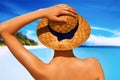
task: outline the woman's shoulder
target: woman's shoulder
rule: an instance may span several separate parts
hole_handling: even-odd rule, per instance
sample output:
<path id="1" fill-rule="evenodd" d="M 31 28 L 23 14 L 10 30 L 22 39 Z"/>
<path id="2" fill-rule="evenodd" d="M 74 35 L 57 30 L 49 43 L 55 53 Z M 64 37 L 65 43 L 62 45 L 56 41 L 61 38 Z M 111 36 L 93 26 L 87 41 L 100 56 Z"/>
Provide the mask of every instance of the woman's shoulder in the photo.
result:
<path id="1" fill-rule="evenodd" d="M 99 61 L 100 60 L 98 60 L 95 58 L 88 58 L 84 61 L 86 61 L 86 65 L 90 68 L 92 69 L 90 70 L 94 69 L 92 70 L 101 71 L 102 69 L 101 65 Z"/>
<path id="2" fill-rule="evenodd" d="M 101 64 L 99 63 L 98 59 L 94 58 L 87 58 L 83 61 L 85 61 L 85 63 L 87 63 L 91 65 L 92 66 L 97 66 Z"/>
<path id="3" fill-rule="evenodd" d="M 95 58 L 84 58 L 86 59 L 75 58 L 79 61 L 83 62 L 87 63 L 85 62 L 94 63 L 99 63 L 99 61 Z"/>
<path id="4" fill-rule="evenodd" d="M 84 60 L 94 63 L 99 62 L 96 58 L 88 58 Z"/>

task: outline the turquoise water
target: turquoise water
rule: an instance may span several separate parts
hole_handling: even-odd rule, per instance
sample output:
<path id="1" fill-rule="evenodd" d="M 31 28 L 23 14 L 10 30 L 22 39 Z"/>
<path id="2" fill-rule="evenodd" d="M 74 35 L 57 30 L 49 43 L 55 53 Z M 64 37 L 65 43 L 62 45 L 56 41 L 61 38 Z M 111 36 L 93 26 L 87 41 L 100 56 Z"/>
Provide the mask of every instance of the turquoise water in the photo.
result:
<path id="1" fill-rule="evenodd" d="M 119 78 L 120 74 L 119 75 L 120 70 L 120 61 L 119 63 L 120 59 L 120 47 L 78 47 L 80 48 L 75 48 L 74 51 L 74 53 L 76 57 L 84 59 L 85 58 L 92 57 L 98 59 L 98 60 L 101 64 L 104 72 L 105 78 L 105 80 L 119 80 L 120 76 Z M 52 50 L 48 48 L 42 48 L 38 49 L 31 49 L 30 51 L 41 59 L 43 62 L 48 63 L 49 63 L 49 62 L 52 58 L 54 54 L 53 55 L 53 50 Z"/>

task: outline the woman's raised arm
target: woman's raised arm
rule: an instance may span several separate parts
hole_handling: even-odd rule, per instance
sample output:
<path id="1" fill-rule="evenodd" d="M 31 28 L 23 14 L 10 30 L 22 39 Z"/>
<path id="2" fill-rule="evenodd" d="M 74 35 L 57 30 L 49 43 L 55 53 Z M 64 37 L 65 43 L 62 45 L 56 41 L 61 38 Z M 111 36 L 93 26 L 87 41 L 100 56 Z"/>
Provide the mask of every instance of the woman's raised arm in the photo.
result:
<path id="1" fill-rule="evenodd" d="M 40 71 L 44 70 L 44 69 L 46 65 L 35 56 L 29 52 L 29 51 L 25 49 L 21 43 L 17 40 L 13 34 L 17 32 L 19 29 L 32 22 L 40 18 L 46 17 L 47 18 L 52 20 L 62 22 L 60 21 L 65 22 L 65 20 L 62 20 L 58 18 L 59 15 L 66 14 L 76 17 L 76 13 L 75 10 L 68 6 L 63 4 L 59 5 L 56 5 L 52 7 L 47 8 L 38 10 L 36 11 L 30 12 L 30 13 L 19 16 L 4 22 L 0 24 L 0 35 L 3 39 L 6 44 L 12 53 L 21 64 L 31 73 L 33 77 L 34 77 L 38 76 L 36 75 L 39 70 L 39 74 L 40 72 Z"/>

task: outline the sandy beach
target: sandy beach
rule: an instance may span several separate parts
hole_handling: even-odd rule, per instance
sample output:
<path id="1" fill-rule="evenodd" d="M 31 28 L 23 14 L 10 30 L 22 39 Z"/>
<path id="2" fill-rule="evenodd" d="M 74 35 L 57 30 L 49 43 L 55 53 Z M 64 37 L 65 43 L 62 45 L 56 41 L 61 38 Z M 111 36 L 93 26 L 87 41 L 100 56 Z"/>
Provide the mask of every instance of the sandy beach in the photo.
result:
<path id="1" fill-rule="evenodd" d="M 11 53 L 7 46 L 0 46 L 0 72 L 4 72 L 2 73 L 0 73 L 1 77 L 0 79 L 4 80 L 8 80 L 6 79 L 8 78 L 12 78 L 12 80 L 16 80 L 17 79 L 13 76 L 14 74 L 17 78 L 18 79 L 19 78 L 21 80 L 34 80 L 30 74 L 28 72 L 16 59 Z M 31 49 L 46 48 L 44 45 L 39 45 L 37 46 L 23 46 L 27 49 L 30 50 Z M 19 75 L 16 75 L 16 71 L 17 73 Z M 7 75 L 7 78 L 6 77 Z M 13 79 L 14 78 L 16 79 Z"/>
<path id="2" fill-rule="evenodd" d="M 34 49 L 43 48 L 47 48 L 43 45 L 39 45 L 37 46 L 23 46 L 27 49 Z M 9 50 L 7 46 L 0 46 L 0 53 L 3 52 L 7 51 L 5 50 L 9 51 Z"/>
<path id="3" fill-rule="evenodd" d="M 43 48 L 47 48 L 47 47 L 43 45 L 40 45 L 36 46 L 23 46 L 27 49 L 32 49 Z"/>

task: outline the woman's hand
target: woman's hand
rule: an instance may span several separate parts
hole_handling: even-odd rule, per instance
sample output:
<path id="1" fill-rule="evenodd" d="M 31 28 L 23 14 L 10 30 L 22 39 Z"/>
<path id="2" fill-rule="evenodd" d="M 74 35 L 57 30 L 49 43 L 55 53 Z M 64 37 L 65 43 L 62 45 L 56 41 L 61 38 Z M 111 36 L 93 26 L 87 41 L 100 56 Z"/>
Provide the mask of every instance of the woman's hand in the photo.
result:
<path id="1" fill-rule="evenodd" d="M 13 34 L 17 32 L 18 30 L 22 28 L 26 25 L 38 19 L 45 17 L 51 20 L 58 21 L 66 22 L 65 21 L 65 20 L 60 19 L 58 16 L 65 14 L 70 15 L 76 17 L 76 11 L 72 8 L 70 6 L 63 4 L 59 4 L 61 5 L 55 5 L 55 6 L 43 9 L 42 9 L 28 13 L 11 19 L 4 22 L 0 24 L 0 34 L 6 44 L 12 53 L 21 64 L 30 72 L 33 77 L 39 76 L 35 74 L 38 73 L 43 73 L 43 72 L 46 67 L 46 65 L 34 55 L 30 53 L 27 49 L 25 49 L 21 43 L 17 40 Z"/>
<path id="2" fill-rule="evenodd" d="M 19 29 L 32 22 L 38 19 L 43 18 L 44 18 L 44 17 L 49 19 L 50 20 L 61 22 L 65 22 L 67 21 L 58 17 L 61 15 L 70 15 L 74 17 L 78 16 L 77 15 L 76 11 L 71 7 L 65 4 L 60 4 L 58 5 L 57 5 L 47 8 L 42 9 L 28 13 L 17 17 L 13 18 L 2 23 L 1 24 L 2 27 L 0 29 L 0 33 L 5 32 L 12 34 L 16 33 Z"/>
<path id="3" fill-rule="evenodd" d="M 43 10 L 43 16 L 41 17 L 44 17 L 54 21 L 65 22 L 67 21 L 64 20 L 59 18 L 58 16 L 62 15 L 66 14 L 64 15 L 69 15 L 75 17 L 76 17 L 77 14 L 75 10 L 71 7 L 65 4 L 58 4 L 60 5 L 56 5 L 48 8 L 41 9 Z"/>

